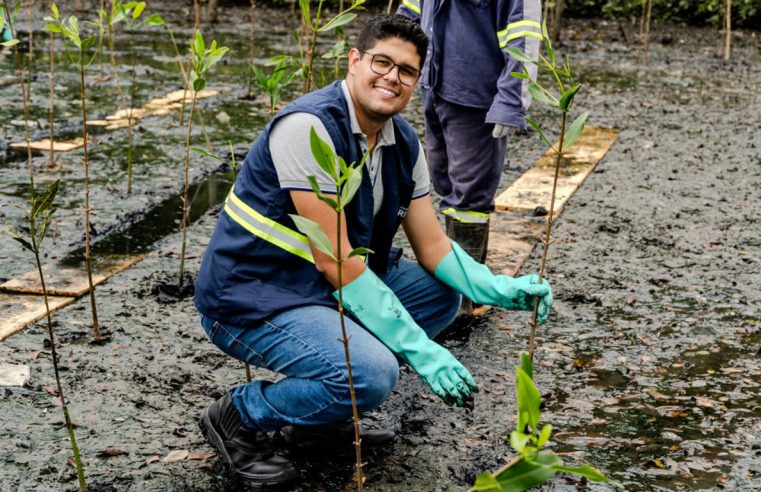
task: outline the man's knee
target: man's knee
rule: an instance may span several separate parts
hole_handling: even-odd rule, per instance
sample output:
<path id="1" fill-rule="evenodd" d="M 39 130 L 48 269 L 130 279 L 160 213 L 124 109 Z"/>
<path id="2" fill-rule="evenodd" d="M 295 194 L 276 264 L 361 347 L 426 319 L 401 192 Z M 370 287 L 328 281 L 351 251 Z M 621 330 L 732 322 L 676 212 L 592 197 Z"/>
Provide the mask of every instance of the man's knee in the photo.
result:
<path id="1" fill-rule="evenodd" d="M 371 410 L 379 406 L 389 397 L 397 382 L 399 373 L 399 365 L 395 356 L 389 351 L 385 351 L 382 356 L 377 356 L 365 366 L 364 370 L 356 372 L 354 381 L 357 398 L 358 409 L 362 412 Z"/>

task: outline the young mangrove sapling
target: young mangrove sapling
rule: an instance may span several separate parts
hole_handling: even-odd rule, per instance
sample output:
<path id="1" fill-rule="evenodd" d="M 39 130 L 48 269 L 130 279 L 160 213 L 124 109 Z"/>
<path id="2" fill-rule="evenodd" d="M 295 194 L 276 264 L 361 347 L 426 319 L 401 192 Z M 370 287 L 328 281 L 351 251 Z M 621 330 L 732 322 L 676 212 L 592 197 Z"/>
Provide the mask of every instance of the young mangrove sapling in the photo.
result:
<path id="1" fill-rule="evenodd" d="M 15 27 L 22 1 L 18 0 L 12 8 L 6 1 L 0 2 L 0 33 L 6 23 L 11 33 L 11 39 L 0 43 L 0 45 L 13 48 L 22 100 L 24 123 L 24 136 L 27 149 L 28 169 L 30 185 L 33 192 L 34 190 L 34 170 L 32 156 L 32 151 L 30 142 L 29 119 L 29 101 L 31 86 L 31 77 L 25 77 L 24 72 L 24 67 L 18 47 L 20 42 L 16 35 Z M 29 84 L 26 84 L 25 79 L 29 79 Z M 30 69 L 31 67 L 31 56 L 30 58 Z"/>
<path id="2" fill-rule="evenodd" d="M 210 68 L 220 61 L 229 48 L 218 46 L 214 39 L 207 49 L 202 34 L 196 30 L 194 41 L 191 46 L 192 53 L 193 67 L 189 77 L 189 83 L 193 91 L 191 107 L 188 122 L 184 163 L 183 170 L 183 192 L 181 228 L 182 239 L 181 248 L 178 287 L 180 291 L 182 290 L 188 219 L 190 207 L 189 198 L 189 173 L 191 137 L 193 118 L 196 106 L 198 93 L 203 90 L 206 85 L 208 72 Z"/>
<path id="3" fill-rule="evenodd" d="M 363 467 L 361 455 L 361 442 L 359 426 L 359 417 L 354 386 L 348 336 L 346 331 L 343 304 L 343 288 L 342 267 L 344 262 L 354 256 L 372 253 L 368 248 L 360 247 L 354 249 L 344 257 L 341 247 L 342 216 L 345 207 L 351 200 L 361 185 L 363 167 L 368 153 L 364 154 L 359 164 L 347 164 L 341 156 L 336 157 L 329 144 L 320 139 L 313 126 L 310 130 L 310 145 L 312 153 L 317 163 L 332 179 L 335 184 L 335 198 L 328 197 L 320 189 L 315 176 L 308 176 L 307 180 L 317 197 L 336 212 L 336 245 L 335 252 L 330 240 L 320 226 L 313 221 L 297 215 L 290 215 L 298 229 L 307 236 L 312 246 L 331 258 L 337 265 L 337 283 L 338 309 L 347 368 L 352 406 L 355 436 L 356 476 L 358 490 L 363 491 Z"/>
<path id="4" fill-rule="evenodd" d="M 41 245 L 56 209 L 53 205 L 60 181 L 56 180 L 48 186 L 43 193 L 37 194 L 32 187 L 30 201 L 30 207 L 27 217 L 28 234 L 8 224 L 13 238 L 17 241 L 26 249 L 33 253 L 41 284 L 46 312 L 48 337 L 51 353 L 58 395 L 60 399 L 65 423 L 69 435 L 80 491 L 87 491 L 83 467 L 75 434 L 61 380 L 56 347 L 46 286 L 40 256 Z"/>
<path id="5" fill-rule="evenodd" d="M 507 48 L 508 54 L 522 65 L 523 72 L 511 72 L 514 77 L 526 80 L 528 84 L 528 90 L 535 100 L 559 111 L 560 115 L 560 135 L 557 149 L 549 140 L 538 123 L 531 118 L 526 117 L 527 122 L 555 154 L 555 169 L 550 204 L 548 211 L 542 255 L 538 280 L 541 284 L 544 273 L 548 251 L 551 241 L 551 230 L 553 219 L 557 185 L 563 152 L 577 140 L 582 132 L 589 112 L 584 112 L 566 128 L 567 115 L 581 86 L 573 82 L 573 77 L 568 56 L 562 65 L 558 65 L 555 52 L 551 45 L 545 22 L 542 27 L 544 44 L 548 55 L 538 54 L 538 62 L 527 56 L 521 49 L 513 47 Z M 533 360 L 536 330 L 537 326 L 538 300 L 535 300 L 529 343 L 529 357 Z M 538 82 L 536 76 L 537 70 L 530 69 L 530 65 L 537 68 L 548 75 L 555 84 L 555 88 L 546 88 Z"/>
<path id="6" fill-rule="evenodd" d="M 516 428 L 509 436 L 511 446 L 517 454 L 515 458 L 494 473 L 483 472 L 477 477 L 476 482 L 469 492 L 520 492 L 545 483 L 557 473 L 563 473 L 581 476 L 595 482 L 606 482 L 623 489 L 621 484 L 606 477 L 596 469 L 588 465 L 570 467 L 564 465 L 560 457 L 554 454 L 541 452 L 542 447 L 547 443 L 551 435 L 552 427 L 549 423 L 540 428 L 541 410 L 541 395 L 533 381 L 533 364 L 530 356 L 523 351 L 520 365 L 516 369 L 516 393 L 518 410 Z"/>
<path id="7" fill-rule="evenodd" d="M 83 39 L 81 36 L 79 23 L 77 17 L 71 15 L 66 22 L 62 21 L 56 3 L 51 3 L 52 17 L 45 17 L 46 24 L 45 29 L 54 33 L 60 33 L 64 42 L 65 51 L 70 61 L 79 70 L 82 120 L 83 127 L 84 153 L 83 161 L 84 165 L 84 219 L 85 257 L 92 316 L 94 338 L 96 342 L 101 341 L 101 337 L 96 306 L 94 286 L 92 279 L 92 267 L 90 247 L 90 234 L 89 165 L 88 143 L 89 139 L 87 122 L 85 72 L 95 59 L 102 44 L 104 32 L 103 20 L 108 17 L 104 11 L 100 11 L 98 20 L 84 22 L 96 32 Z M 74 51 L 70 50 L 70 46 L 76 49 Z"/>

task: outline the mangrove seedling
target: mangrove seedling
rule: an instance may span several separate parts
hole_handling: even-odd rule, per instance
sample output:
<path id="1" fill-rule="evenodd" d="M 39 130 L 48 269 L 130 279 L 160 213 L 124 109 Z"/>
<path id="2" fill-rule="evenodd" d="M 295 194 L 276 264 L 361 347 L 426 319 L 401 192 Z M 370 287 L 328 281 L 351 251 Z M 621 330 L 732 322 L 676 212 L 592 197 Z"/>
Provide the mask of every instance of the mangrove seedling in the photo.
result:
<path id="1" fill-rule="evenodd" d="M 543 249 L 538 280 L 541 284 L 544 274 L 551 237 L 551 230 L 553 219 L 557 185 L 563 152 L 579 139 L 589 112 L 585 112 L 578 117 L 566 128 L 567 116 L 581 85 L 574 83 L 568 56 L 562 65 L 558 65 L 555 52 L 552 47 L 545 22 L 542 26 L 542 36 L 547 54 L 538 53 L 538 61 L 526 55 L 521 49 L 513 47 L 507 48 L 508 54 L 522 65 L 523 72 L 512 72 L 513 77 L 528 81 L 528 90 L 535 100 L 560 112 L 560 135 L 557 147 L 552 144 L 536 121 L 526 116 L 526 121 L 555 154 L 555 169 L 550 204 L 547 216 L 545 234 L 543 241 Z M 533 360 L 538 309 L 538 298 L 534 305 L 529 344 L 529 357 Z M 534 67 L 549 75 L 556 85 L 555 89 L 547 89 L 537 81 L 536 75 L 537 71 Z"/>
<path id="2" fill-rule="evenodd" d="M 29 101 L 31 86 L 31 77 L 28 77 L 29 84 L 25 84 L 24 66 L 21 59 L 21 55 L 18 49 L 19 40 L 16 36 L 15 26 L 21 6 L 21 1 L 17 0 L 14 6 L 10 7 L 7 1 L 0 2 L 0 33 L 7 26 L 11 35 L 11 39 L 0 42 L 0 45 L 8 47 L 12 46 L 14 50 L 14 54 L 22 100 L 24 124 L 24 136 L 27 149 L 28 169 L 30 185 L 32 190 L 34 190 L 34 170 L 32 156 L 32 151 L 30 142 L 29 119 Z M 30 58 L 30 69 L 31 67 L 31 56 Z"/>
<path id="3" fill-rule="evenodd" d="M 119 15 L 126 23 L 129 29 L 130 37 L 130 47 L 131 75 L 129 105 L 128 120 L 128 148 L 127 187 L 127 194 L 131 194 L 132 190 L 132 173 L 133 157 L 132 132 L 134 105 L 136 82 L 136 68 L 134 34 L 135 29 L 138 25 L 138 20 L 142 14 L 146 6 L 146 2 L 131 2 L 123 3 L 119 0 L 117 0 L 115 6 L 118 11 Z"/>
<path id="4" fill-rule="evenodd" d="M 108 38 L 109 56 L 111 67 L 120 101 L 123 99 L 123 93 L 121 87 L 120 79 L 115 59 L 115 55 L 113 37 L 114 25 L 123 20 L 123 16 L 120 13 L 115 0 L 112 0 L 110 10 L 104 17 L 104 22 L 108 32 Z"/>
<path id="5" fill-rule="evenodd" d="M 516 429 L 510 433 L 509 439 L 511 446 L 517 454 L 515 458 L 494 473 L 483 472 L 477 477 L 476 482 L 469 492 L 520 492 L 545 483 L 557 473 L 563 473 L 581 476 L 595 482 L 609 483 L 619 488 L 624 488 L 620 483 L 610 479 L 594 468 L 588 465 L 576 466 L 565 466 L 561 458 L 554 454 L 541 452 L 542 447 L 547 443 L 551 435 L 552 427 L 549 423 L 540 428 L 541 410 L 541 395 L 533 381 L 533 364 L 529 355 L 522 351 L 520 364 L 516 369 L 516 391 L 518 410 Z"/>
<path id="6" fill-rule="evenodd" d="M 60 399 L 65 423 L 69 435 L 80 491 L 86 491 L 87 487 L 82 463 L 71 418 L 69 412 L 66 399 L 61 381 L 55 340 L 47 291 L 40 256 L 41 245 L 44 239 L 56 208 L 53 204 L 58 190 L 59 180 L 55 180 L 43 193 L 37 194 L 32 188 L 30 200 L 30 207 L 27 216 L 26 233 L 9 224 L 10 231 L 14 239 L 34 255 L 41 285 L 46 312 L 48 337 L 51 353 L 58 395 Z"/>
<path id="7" fill-rule="evenodd" d="M 187 129 L 185 154 L 183 170 L 183 191 L 181 229 L 182 240 L 181 247 L 178 285 L 180 291 L 182 289 L 188 220 L 190 207 L 189 198 L 189 172 L 192 123 L 197 101 L 197 94 L 205 88 L 209 69 L 221 60 L 228 49 L 227 47 L 217 46 L 216 40 L 213 40 L 208 49 L 200 31 L 196 31 L 194 41 L 191 45 L 193 66 L 189 79 L 189 83 L 193 91 L 192 100 Z"/>
<path id="8" fill-rule="evenodd" d="M 306 53 L 303 57 L 302 65 L 304 68 L 304 75 L 305 79 L 303 92 L 308 93 L 312 88 L 314 81 L 313 68 L 318 34 L 338 28 L 351 22 L 355 19 L 357 15 L 354 11 L 363 10 L 363 5 L 366 0 L 353 0 L 352 4 L 345 10 L 340 10 L 338 14 L 323 24 L 322 9 L 325 0 L 318 0 L 317 7 L 313 17 L 310 5 L 311 0 L 299 0 L 299 4 L 302 20 L 304 24 L 304 45 L 308 47 Z"/>
<path id="9" fill-rule="evenodd" d="M 87 122 L 85 72 L 95 59 L 101 47 L 104 33 L 103 21 L 107 16 L 105 12 L 101 10 L 97 21 L 90 21 L 84 22 L 96 31 L 89 36 L 82 39 L 78 19 L 74 16 L 70 16 L 67 21 L 62 21 L 56 3 L 51 3 L 52 17 L 45 17 L 45 21 L 50 23 L 44 27 L 48 31 L 61 34 L 64 43 L 65 51 L 70 61 L 79 70 L 81 107 L 84 145 L 83 149 L 84 179 L 84 218 L 85 258 L 88 281 L 93 327 L 94 341 L 101 341 L 92 274 L 92 267 L 90 245 L 90 235 L 89 168 L 88 142 L 89 138 Z"/>
<path id="10" fill-rule="evenodd" d="M 151 26 L 164 26 L 170 38 L 178 61 L 178 65 L 183 79 L 183 96 L 179 113 L 179 124 L 184 125 L 184 111 L 189 85 L 187 71 L 183 62 L 183 57 L 180 52 L 179 48 L 173 33 L 168 23 L 158 14 L 150 14 L 143 22 L 142 25 Z M 190 61 L 192 64 L 192 57 Z"/>
<path id="11" fill-rule="evenodd" d="M 280 102 L 282 90 L 289 84 L 298 73 L 298 70 L 290 69 L 286 64 L 286 59 L 281 59 L 269 77 L 257 66 L 251 64 L 251 69 L 254 73 L 256 86 L 269 96 L 270 106 L 270 114 L 274 116 L 278 103 Z"/>
<path id="12" fill-rule="evenodd" d="M 342 217 L 345 206 L 349 203 L 361 185 L 363 168 L 368 153 L 364 154 L 359 164 L 353 163 L 347 164 L 341 156 L 336 157 L 330 145 L 319 138 L 313 126 L 310 130 L 310 143 L 311 151 L 317 163 L 332 179 L 335 184 L 335 198 L 328 197 L 320 189 L 315 176 L 308 176 L 307 179 L 316 196 L 334 210 L 336 217 L 336 226 L 335 251 L 330 240 L 318 224 L 298 215 L 290 215 L 296 226 L 309 240 L 312 246 L 332 259 L 337 265 L 337 286 L 338 309 L 347 368 L 353 414 L 355 436 L 356 476 L 358 491 L 363 491 L 363 467 L 361 455 L 361 442 L 359 426 L 359 416 L 354 385 L 348 336 L 346 331 L 343 304 L 343 289 L 342 266 L 345 261 L 354 256 L 372 253 L 368 248 L 361 247 L 353 249 L 344 257 L 341 246 Z"/>

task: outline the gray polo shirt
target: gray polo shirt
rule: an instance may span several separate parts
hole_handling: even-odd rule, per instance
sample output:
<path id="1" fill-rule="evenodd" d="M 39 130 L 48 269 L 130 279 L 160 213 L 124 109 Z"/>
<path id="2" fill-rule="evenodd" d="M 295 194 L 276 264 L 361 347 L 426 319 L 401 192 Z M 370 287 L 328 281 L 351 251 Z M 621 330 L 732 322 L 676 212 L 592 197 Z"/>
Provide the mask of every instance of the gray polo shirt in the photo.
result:
<path id="1" fill-rule="evenodd" d="M 335 147 L 325 127 L 319 118 L 309 113 L 298 112 L 287 115 L 276 122 L 270 132 L 269 146 L 276 172 L 282 189 L 311 190 L 306 176 L 315 176 L 321 192 L 335 194 L 335 185 L 329 175 L 322 170 L 312 155 L 309 136 L 310 127 L 314 126 L 317 135 L 331 146 L 335 153 Z M 374 213 L 377 214 L 382 204 L 383 184 L 380 170 L 384 147 L 396 145 L 392 121 L 388 119 L 379 132 L 375 149 L 366 161 L 366 166 L 373 183 Z M 419 151 L 413 171 L 413 179 L 415 183 L 413 199 L 419 198 L 430 193 L 430 180 L 422 144 L 419 144 Z M 356 116 L 352 99 L 345 80 L 340 86 L 348 103 L 352 133 L 357 135 L 362 152 L 367 152 L 367 138 L 360 128 Z"/>

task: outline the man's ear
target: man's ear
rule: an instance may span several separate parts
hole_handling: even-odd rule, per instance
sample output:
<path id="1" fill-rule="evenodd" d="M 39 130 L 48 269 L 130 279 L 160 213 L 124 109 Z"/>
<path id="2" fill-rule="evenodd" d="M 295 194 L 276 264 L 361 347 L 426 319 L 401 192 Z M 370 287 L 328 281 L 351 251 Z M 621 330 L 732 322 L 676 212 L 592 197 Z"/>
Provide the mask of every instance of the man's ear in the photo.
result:
<path id="1" fill-rule="evenodd" d="M 360 61 L 361 54 L 357 48 L 352 48 L 348 54 L 348 70 L 350 74 L 354 75 L 357 71 L 357 66 Z"/>

